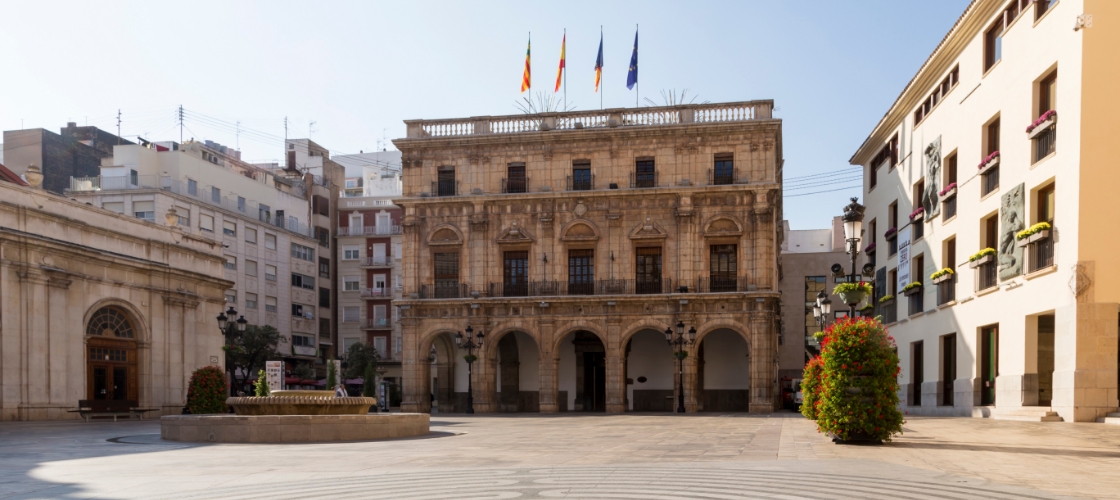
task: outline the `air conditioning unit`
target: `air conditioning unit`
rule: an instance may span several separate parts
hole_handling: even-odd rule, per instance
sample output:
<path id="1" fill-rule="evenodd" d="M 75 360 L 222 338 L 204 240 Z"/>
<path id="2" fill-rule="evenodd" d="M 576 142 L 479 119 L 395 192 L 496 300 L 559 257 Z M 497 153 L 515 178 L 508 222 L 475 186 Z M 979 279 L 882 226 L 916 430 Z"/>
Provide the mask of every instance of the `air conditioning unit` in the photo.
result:
<path id="1" fill-rule="evenodd" d="M 305 312 L 304 314 L 304 318 L 307 319 L 313 319 L 313 313 L 309 312 Z"/>

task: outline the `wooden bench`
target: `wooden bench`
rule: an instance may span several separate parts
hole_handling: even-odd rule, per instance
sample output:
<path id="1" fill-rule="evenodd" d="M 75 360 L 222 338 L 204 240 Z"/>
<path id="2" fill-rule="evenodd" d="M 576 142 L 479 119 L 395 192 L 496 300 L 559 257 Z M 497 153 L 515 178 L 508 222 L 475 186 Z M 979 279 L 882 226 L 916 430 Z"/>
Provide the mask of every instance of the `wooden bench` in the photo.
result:
<path id="1" fill-rule="evenodd" d="M 108 417 L 112 417 L 115 422 L 118 417 L 126 417 L 130 418 L 136 416 L 142 419 L 144 413 L 158 410 L 154 408 L 138 408 L 138 402 L 134 400 L 79 400 L 79 408 L 75 410 L 67 410 L 71 413 L 79 413 L 84 420 L 88 422 L 91 418 Z"/>

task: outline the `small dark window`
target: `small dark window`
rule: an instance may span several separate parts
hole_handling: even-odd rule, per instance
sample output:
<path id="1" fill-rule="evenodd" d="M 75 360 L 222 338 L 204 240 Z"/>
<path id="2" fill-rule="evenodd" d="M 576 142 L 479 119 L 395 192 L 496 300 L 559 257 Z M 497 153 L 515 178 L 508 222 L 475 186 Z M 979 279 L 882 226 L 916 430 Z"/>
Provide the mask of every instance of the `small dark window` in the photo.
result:
<path id="1" fill-rule="evenodd" d="M 570 190 L 589 190 L 593 189 L 593 180 L 590 162 L 573 162 L 573 167 Z"/>
<path id="2" fill-rule="evenodd" d="M 1000 60 L 1001 56 L 1002 35 L 1004 30 L 1004 22 L 1002 14 L 997 21 L 985 32 L 984 61 L 985 72 L 992 67 Z"/>
<path id="3" fill-rule="evenodd" d="M 734 184 L 735 180 L 735 171 L 733 161 L 733 156 L 729 154 L 719 154 L 715 156 L 714 168 L 714 172 L 712 184 L 719 185 Z"/>
<path id="4" fill-rule="evenodd" d="M 648 160 L 640 160 L 636 162 L 635 182 L 633 187 L 640 188 L 648 188 L 656 186 L 656 174 L 654 161 L 652 159 Z"/>
<path id="5" fill-rule="evenodd" d="M 435 196 L 455 196 L 457 193 L 457 186 L 454 167 L 441 167 L 437 174 L 437 185 L 435 191 Z"/>
<path id="6" fill-rule="evenodd" d="M 594 272 L 594 250 L 590 249 L 576 249 L 568 251 L 569 261 L 569 270 L 568 293 L 574 295 L 588 295 L 593 294 Z"/>
<path id="7" fill-rule="evenodd" d="M 524 164 L 512 164 L 507 167 L 507 178 L 503 187 L 503 192 L 508 193 L 523 193 L 527 192 L 527 178 Z"/>

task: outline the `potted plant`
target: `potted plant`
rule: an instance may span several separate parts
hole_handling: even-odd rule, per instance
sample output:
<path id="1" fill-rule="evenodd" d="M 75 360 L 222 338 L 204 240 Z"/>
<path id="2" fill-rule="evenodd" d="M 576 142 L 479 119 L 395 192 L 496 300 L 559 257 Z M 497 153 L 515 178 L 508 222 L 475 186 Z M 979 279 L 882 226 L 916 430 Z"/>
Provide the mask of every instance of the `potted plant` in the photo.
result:
<path id="1" fill-rule="evenodd" d="M 895 297 L 894 295 L 885 295 L 879 299 L 879 304 L 884 306 L 889 305 L 894 303 Z"/>
<path id="2" fill-rule="evenodd" d="M 864 305 L 859 311 L 863 316 L 867 316 L 873 311 L 874 307 L 871 303 Z"/>
<path id="3" fill-rule="evenodd" d="M 1015 234 L 1016 236 L 1018 246 L 1026 246 L 1032 243 L 1049 237 L 1051 228 L 1050 224 L 1046 222 L 1041 222 Z"/>
<path id="4" fill-rule="evenodd" d="M 987 156 L 982 160 L 978 166 L 979 173 L 983 174 L 984 173 L 991 168 L 999 164 L 1000 151 L 994 151 Z"/>
<path id="5" fill-rule="evenodd" d="M 1056 110 L 1048 110 L 1035 120 L 1026 128 L 1026 132 L 1028 135 L 1028 139 L 1032 139 L 1043 132 L 1056 122 L 1057 117 Z"/>
<path id="6" fill-rule="evenodd" d="M 920 207 L 916 208 L 913 212 L 912 211 L 909 217 L 911 221 L 915 220 L 915 219 L 920 217 L 924 212 L 924 207 L 918 206 Z"/>
<path id="7" fill-rule="evenodd" d="M 985 248 L 974 254 L 969 257 L 970 267 L 973 268 L 977 268 L 982 265 L 994 261 L 996 253 L 995 248 Z"/>
<path id="8" fill-rule="evenodd" d="M 859 442 L 874 443 L 890 440 L 892 435 L 902 433 L 903 416 L 899 408 L 898 385 L 899 363 L 894 340 L 878 320 L 871 318 L 842 318 L 831 325 L 823 334 L 821 345 L 820 383 L 815 392 L 812 410 L 819 430 L 833 436 L 834 442 L 843 443 Z"/>
<path id="9" fill-rule="evenodd" d="M 853 305 L 863 301 L 866 296 L 872 293 L 872 288 L 870 284 L 862 281 L 857 283 L 841 283 L 834 288 L 833 293 L 839 296 L 844 304 Z"/>
<path id="10" fill-rule="evenodd" d="M 932 283 L 936 284 L 950 280 L 954 276 L 954 271 L 949 268 L 944 268 L 935 272 L 930 276 Z"/>
<path id="11" fill-rule="evenodd" d="M 891 228 L 887 229 L 884 235 L 885 238 L 890 239 L 895 238 L 897 234 L 897 230 L 896 226 Z"/>
<path id="12" fill-rule="evenodd" d="M 953 182 L 948 185 L 938 193 L 941 198 L 947 198 L 951 196 L 956 194 L 957 188 L 957 183 Z"/>
<path id="13" fill-rule="evenodd" d="M 866 248 L 865 246 L 864 252 L 867 254 L 873 254 L 875 251 L 876 247 L 876 243 L 872 241 Z"/>
<path id="14" fill-rule="evenodd" d="M 906 285 L 905 285 L 902 291 L 906 295 L 913 295 L 920 292 L 922 289 L 922 282 L 912 282 Z"/>
<path id="15" fill-rule="evenodd" d="M 802 401 L 800 411 L 808 420 L 816 420 L 821 402 L 819 396 L 823 366 L 820 356 L 814 356 L 805 366 L 801 383 Z"/>

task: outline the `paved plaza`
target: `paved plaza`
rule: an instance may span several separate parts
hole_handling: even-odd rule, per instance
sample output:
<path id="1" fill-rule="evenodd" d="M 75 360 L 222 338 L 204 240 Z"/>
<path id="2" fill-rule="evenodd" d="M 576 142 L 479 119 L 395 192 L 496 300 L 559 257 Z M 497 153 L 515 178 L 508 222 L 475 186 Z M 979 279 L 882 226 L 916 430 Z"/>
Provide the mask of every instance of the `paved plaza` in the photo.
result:
<path id="1" fill-rule="evenodd" d="M 433 414 L 430 437 L 364 442 L 285 445 L 195 444 L 161 442 L 158 421 L 106 422 L 0 422 L 0 498 L 404 498 L 417 499 L 506 498 L 721 499 L 748 498 L 1120 498 L 1120 425 L 1022 422 L 959 418 L 909 418 L 903 436 L 884 446 L 839 446 L 816 432 L 813 424 L 792 413 L 675 416 L 671 414 L 466 416 Z"/>

